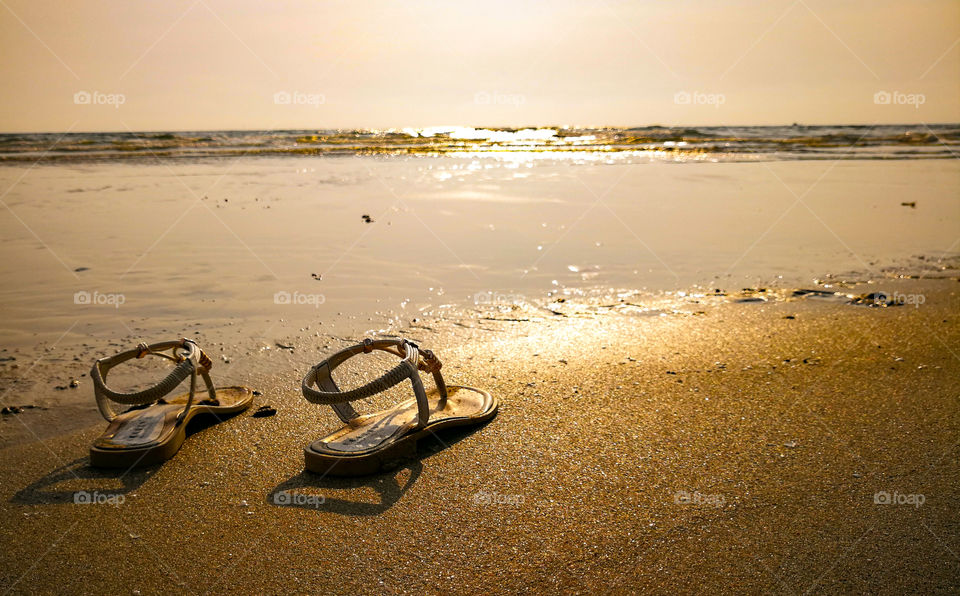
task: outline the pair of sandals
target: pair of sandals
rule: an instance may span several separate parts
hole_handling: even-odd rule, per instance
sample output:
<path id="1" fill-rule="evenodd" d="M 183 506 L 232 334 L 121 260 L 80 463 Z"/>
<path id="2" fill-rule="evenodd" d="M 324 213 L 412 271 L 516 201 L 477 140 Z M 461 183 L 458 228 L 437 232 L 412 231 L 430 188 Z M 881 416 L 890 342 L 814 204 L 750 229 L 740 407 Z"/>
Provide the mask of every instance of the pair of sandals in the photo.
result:
<path id="1" fill-rule="evenodd" d="M 443 428 L 481 423 L 496 416 L 498 400 L 485 391 L 469 387 L 446 385 L 440 371 L 442 364 L 432 352 L 404 339 L 366 339 L 362 343 L 343 349 L 310 369 L 302 381 L 302 395 L 311 403 L 331 406 L 345 426 L 311 443 L 304 450 L 306 469 L 320 474 L 357 475 L 376 473 L 388 463 L 414 455 L 418 439 Z M 196 415 L 211 414 L 219 418 L 244 411 L 252 404 L 254 393 L 250 388 L 236 386 L 216 388 L 208 375 L 213 363 L 193 340 L 183 339 L 149 345 L 141 344 L 135 349 L 97 360 L 90 372 L 98 408 L 109 424 L 90 448 L 90 464 L 97 467 L 130 468 L 160 463 L 174 456 L 186 438 L 186 426 Z M 175 369 L 155 386 L 138 392 L 125 393 L 112 390 L 105 385 L 108 372 L 118 364 L 148 355 L 161 357 L 175 363 Z M 349 358 L 374 351 L 384 351 L 401 358 L 401 362 L 378 379 L 354 389 L 343 392 L 332 378 L 332 371 Z M 358 413 L 350 403 L 373 396 L 407 380 L 411 382 L 415 397 L 382 411 L 364 415 Z M 171 399 L 165 398 L 189 377 L 190 392 Z M 427 392 L 420 377 L 420 371 L 432 373 L 436 387 Z M 206 386 L 207 398 L 196 399 L 198 375 Z M 131 406 L 125 412 L 117 414 L 113 404 Z"/>

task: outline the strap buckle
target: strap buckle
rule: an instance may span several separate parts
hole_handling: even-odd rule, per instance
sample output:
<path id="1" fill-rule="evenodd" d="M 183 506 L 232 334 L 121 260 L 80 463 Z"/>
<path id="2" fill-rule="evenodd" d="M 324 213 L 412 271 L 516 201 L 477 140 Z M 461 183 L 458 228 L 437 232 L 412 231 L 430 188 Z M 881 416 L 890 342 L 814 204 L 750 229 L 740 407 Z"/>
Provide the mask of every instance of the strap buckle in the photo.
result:
<path id="1" fill-rule="evenodd" d="M 180 346 L 176 347 L 172 350 L 175 361 L 179 363 L 188 360 L 193 360 L 196 366 L 198 358 L 198 353 L 202 352 L 197 344 L 193 340 L 186 338 L 181 338 L 180 342 Z M 186 353 L 179 351 L 184 349 Z"/>
<path id="2" fill-rule="evenodd" d="M 442 363 L 430 349 L 421 349 L 420 354 L 422 358 L 420 363 L 418 363 L 418 368 L 426 372 L 434 373 L 438 371 L 442 368 Z"/>

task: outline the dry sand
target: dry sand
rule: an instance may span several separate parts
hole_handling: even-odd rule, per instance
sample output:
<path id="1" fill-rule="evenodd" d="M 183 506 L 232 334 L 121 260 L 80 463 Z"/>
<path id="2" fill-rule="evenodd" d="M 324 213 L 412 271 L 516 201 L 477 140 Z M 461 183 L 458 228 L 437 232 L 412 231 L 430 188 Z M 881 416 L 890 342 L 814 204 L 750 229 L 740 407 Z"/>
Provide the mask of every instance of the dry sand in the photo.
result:
<path id="1" fill-rule="evenodd" d="M 247 413 L 194 433 L 176 457 L 158 468 L 117 474 L 88 469 L 86 450 L 103 423 L 73 433 L 0 450 L 0 589 L 17 593 L 457 593 L 537 591 L 819 593 L 956 592 L 960 586 L 958 431 L 960 427 L 960 300 L 956 279 L 890 281 L 888 289 L 925 297 L 922 307 L 869 308 L 827 298 L 749 302 L 687 297 L 655 316 L 637 307 L 592 308 L 567 302 L 553 305 L 562 316 L 540 311 L 500 313 L 472 320 L 428 319 L 400 329 L 441 355 L 447 380 L 490 389 L 503 401 L 498 417 L 475 432 L 446 434 L 421 444 L 420 456 L 387 473 L 363 479 L 322 478 L 303 472 L 302 446 L 337 425 L 330 410 L 303 401 L 298 392 L 300 375 L 340 343 L 305 330 L 283 338 L 293 349 L 260 350 L 240 364 L 258 360 L 262 366 L 212 371 L 222 383 L 241 377 L 263 393 L 254 405 L 273 404 L 279 414 L 257 419 Z M 77 490 L 108 496 L 121 504 L 74 504 Z M 27 411 L 2 423 L 36 425 L 44 411 Z M 876 504 L 877 492 L 914 504 Z M 288 497 L 301 506 L 276 504 Z"/>

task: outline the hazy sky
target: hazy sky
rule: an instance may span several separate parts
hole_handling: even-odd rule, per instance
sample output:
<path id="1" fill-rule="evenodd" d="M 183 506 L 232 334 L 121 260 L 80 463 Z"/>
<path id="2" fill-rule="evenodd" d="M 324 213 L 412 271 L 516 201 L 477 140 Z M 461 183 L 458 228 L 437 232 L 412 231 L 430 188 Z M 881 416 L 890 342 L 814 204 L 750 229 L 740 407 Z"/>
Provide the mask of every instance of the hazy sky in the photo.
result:
<path id="1" fill-rule="evenodd" d="M 960 5 L 957 0 L 845 0 L 615 1 L 443 0 L 395 2 L 374 1 L 126 0 L 0 0 L 0 131 L 191 130 L 283 128 L 347 128 L 446 125 L 600 125 L 958 122 L 960 118 Z"/>

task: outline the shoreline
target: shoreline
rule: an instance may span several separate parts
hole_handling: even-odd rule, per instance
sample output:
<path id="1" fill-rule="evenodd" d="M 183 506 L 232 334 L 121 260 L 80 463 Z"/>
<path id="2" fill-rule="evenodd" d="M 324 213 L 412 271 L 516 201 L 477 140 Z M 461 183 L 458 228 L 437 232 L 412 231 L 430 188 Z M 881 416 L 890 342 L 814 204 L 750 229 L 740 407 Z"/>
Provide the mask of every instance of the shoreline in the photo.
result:
<path id="1" fill-rule="evenodd" d="M 921 260 L 928 270 L 885 267 L 887 278 L 864 280 L 862 275 L 841 276 L 829 274 L 807 288 L 761 286 L 733 291 L 691 288 L 654 294 L 649 293 L 569 288 L 536 301 L 493 300 L 473 308 L 439 309 L 405 319 L 384 318 L 379 329 L 328 334 L 322 322 L 299 319 L 255 322 L 232 321 L 212 329 L 196 324 L 182 330 L 158 330 L 156 335 L 135 335 L 109 340 L 103 345 L 81 338 L 69 340 L 62 337 L 51 345 L 39 344 L 33 351 L 0 349 L 0 392 L 8 395 L 3 406 L 20 408 L 18 414 L 3 414 L 0 423 L 0 449 L 64 434 L 101 422 L 90 389 L 88 371 L 94 360 L 130 348 L 140 341 L 152 342 L 181 336 L 195 338 L 214 360 L 213 379 L 224 376 L 219 385 L 244 384 L 246 376 L 261 379 L 274 367 L 285 366 L 277 374 L 294 378 L 303 373 L 291 364 L 304 351 L 315 353 L 317 361 L 337 347 L 367 337 L 432 336 L 440 329 L 486 329 L 486 325 L 501 323 L 541 323 L 568 318 L 618 316 L 627 318 L 644 317 L 698 316 L 706 313 L 703 309 L 726 304 L 816 302 L 845 307 L 866 308 L 878 306 L 896 308 L 919 308 L 927 305 L 925 291 L 940 295 L 951 292 L 951 286 L 960 280 L 960 257 Z M 157 367 L 133 366 L 131 370 L 118 369 L 111 378 L 130 390 L 144 388 L 152 377 L 162 372 Z M 304 371 L 316 363 L 300 362 Z M 259 324 L 266 332 L 249 332 Z M 353 324 L 354 330 L 366 326 Z"/>

